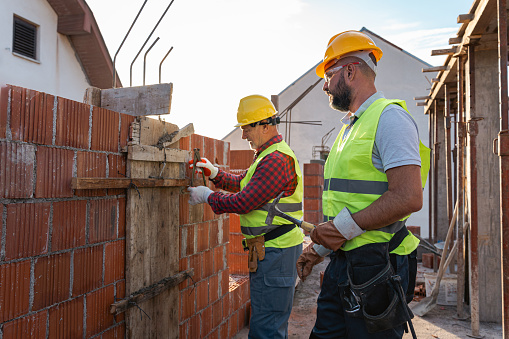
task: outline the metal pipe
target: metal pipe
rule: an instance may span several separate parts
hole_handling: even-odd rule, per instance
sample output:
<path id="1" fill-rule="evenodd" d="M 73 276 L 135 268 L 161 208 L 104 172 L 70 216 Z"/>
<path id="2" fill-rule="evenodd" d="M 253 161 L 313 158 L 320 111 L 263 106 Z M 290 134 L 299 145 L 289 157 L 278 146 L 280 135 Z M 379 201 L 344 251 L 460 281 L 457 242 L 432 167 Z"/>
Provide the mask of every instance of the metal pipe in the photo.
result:
<path id="1" fill-rule="evenodd" d="M 461 220 L 458 216 L 458 226 L 464 224 L 465 223 L 464 216 L 464 160 L 465 127 L 464 120 L 464 57 L 460 56 L 458 59 L 457 84 L 458 88 L 458 112 L 457 135 L 457 193 L 458 205 L 461 212 Z M 457 314 L 459 319 L 465 318 L 464 311 L 465 276 L 465 271 L 464 266 L 465 262 L 464 258 L 463 231 L 458 227 L 458 231 L 457 274 Z"/>
<path id="2" fill-rule="evenodd" d="M 137 15 L 136 16 L 129 29 L 115 54 L 113 62 L 113 88 L 116 88 L 116 68 L 115 70 L 116 59 L 119 52 L 127 38 L 143 9 L 148 0 L 145 0 Z"/>
<path id="3" fill-rule="evenodd" d="M 145 82 L 146 68 L 146 61 L 147 55 L 149 52 L 153 47 L 159 40 L 160 39 L 158 36 L 157 38 L 153 43 L 147 50 L 144 55 L 143 70 L 143 86 L 145 86 Z"/>
<path id="4" fill-rule="evenodd" d="M 502 241 L 502 288 L 503 296 L 502 305 L 503 337 L 509 339 L 509 144 L 508 89 L 508 80 L 507 67 L 508 63 L 507 14 L 506 8 L 507 4 L 506 0 L 497 0 L 498 30 L 498 45 L 499 67 L 499 98 L 500 106 L 499 110 L 500 118 L 500 132 L 498 138 L 498 149 L 500 172 L 500 214 Z"/>
<path id="5" fill-rule="evenodd" d="M 175 0 L 172 0 L 162 15 L 159 20 L 156 24 L 152 31 L 145 41 L 137 54 L 133 60 L 130 66 L 130 85 L 132 88 L 132 71 L 133 65 L 139 55 L 154 32 L 171 6 Z"/>
<path id="6" fill-rule="evenodd" d="M 173 45 L 161 61 L 159 65 L 159 85 L 161 82 L 161 74 L 162 64 L 173 49 Z"/>
<path id="7" fill-rule="evenodd" d="M 469 146 L 470 158 L 469 156 L 470 178 L 470 183 L 469 196 L 470 204 L 469 208 L 470 240 L 470 261 L 471 283 L 471 296 L 470 300 L 471 312 L 471 325 L 472 335 L 478 337 L 480 328 L 479 315 L 479 286 L 478 247 L 478 217 L 477 194 L 477 166 L 476 137 L 478 133 L 478 126 L 476 117 L 475 95 L 475 46 L 469 44 L 468 49 L 469 77 L 470 94 L 470 118 L 468 122 Z"/>

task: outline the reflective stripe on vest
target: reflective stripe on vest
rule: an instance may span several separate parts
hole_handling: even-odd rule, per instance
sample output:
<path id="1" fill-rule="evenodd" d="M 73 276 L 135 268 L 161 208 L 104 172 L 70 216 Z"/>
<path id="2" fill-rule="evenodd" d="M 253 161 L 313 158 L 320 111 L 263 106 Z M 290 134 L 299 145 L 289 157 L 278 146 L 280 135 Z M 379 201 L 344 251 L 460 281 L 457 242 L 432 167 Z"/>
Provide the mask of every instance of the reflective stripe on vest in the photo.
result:
<path id="1" fill-rule="evenodd" d="M 303 215 L 302 207 L 303 193 L 302 175 L 296 157 L 286 142 L 282 141 L 270 146 L 260 154 L 248 170 L 247 174 L 240 183 L 241 190 L 246 186 L 252 177 L 258 164 L 264 157 L 273 152 L 278 151 L 292 157 L 294 161 L 297 178 L 297 186 L 294 193 L 290 196 L 281 198 L 277 206 L 282 211 L 297 219 L 301 219 Z M 279 217 L 275 217 L 271 225 L 264 224 L 268 213 L 268 209 L 273 199 L 266 204 L 246 214 L 240 215 L 241 231 L 246 238 L 251 238 L 262 235 L 276 229 L 279 225 L 288 224 L 288 221 Z M 302 243 L 303 238 L 303 234 L 298 228 L 294 228 L 289 232 L 275 239 L 269 241 L 264 244 L 267 247 L 287 248 Z"/>
<path id="2" fill-rule="evenodd" d="M 387 175 L 375 168 L 372 162 L 372 154 L 379 118 L 385 107 L 391 104 L 398 104 L 409 114 L 404 101 L 382 99 L 375 100 L 361 116 L 352 127 L 350 133 L 342 140 L 347 126 L 343 126 L 331 150 L 324 169 L 323 212 L 327 219 L 332 219 L 346 206 L 352 214 L 367 207 L 388 190 Z M 374 231 L 368 231 L 357 237 L 346 242 L 342 249 L 348 251 L 369 243 L 388 242 L 397 231 L 403 226 L 409 215 L 397 222 Z M 393 253 L 404 255 L 413 251 L 418 246 L 418 240 L 410 233 Z M 421 143 L 419 147 L 421 159 L 421 179 L 424 187 L 429 169 L 429 149 Z"/>

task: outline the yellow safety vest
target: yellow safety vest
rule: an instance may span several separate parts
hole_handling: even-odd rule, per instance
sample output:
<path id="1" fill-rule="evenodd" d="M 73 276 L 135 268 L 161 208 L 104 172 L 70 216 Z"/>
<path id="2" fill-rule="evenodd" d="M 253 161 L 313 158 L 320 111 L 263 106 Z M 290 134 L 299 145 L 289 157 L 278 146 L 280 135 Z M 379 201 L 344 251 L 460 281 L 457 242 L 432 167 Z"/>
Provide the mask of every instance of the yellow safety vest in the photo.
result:
<path id="1" fill-rule="evenodd" d="M 391 104 L 399 104 L 409 115 L 405 102 L 401 100 L 392 100 L 381 98 L 369 106 L 352 127 L 347 137 L 343 140 L 343 135 L 347 126 L 343 126 L 333 146 L 325 165 L 324 172 L 324 189 L 322 197 L 324 220 L 331 220 L 346 206 L 352 214 L 369 206 L 388 190 L 388 183 L 386 174 L 375 168 L 372 161 L 372 153 L 379 119 L 385 107 Z M 370 243 L 376 243 L 389 242 L 393 235 L 404 226 L 404 222 L 410 215 L 397 222 L 379 229 L 366 232 L 346 242 L 342 248 L 345 252 Z M 402 242 L 392 253 L 403 255 L 407 255 L 417 248 L 419 240 L 409 232 Z M 420 142 L 419 149 L 421 161 L 421 172 L 422 188 L 425 184 L 430 165 L 430 149 Z"/>
<path id="2" fill-rule="evenodd" d="M 302 175 L 295 155 L 286 142 L 282 141 L 270 146 L 261 153 L 250 167 L 246 175 L 240 183 L 241 190 L 248 184 L 254 173 L 260 161 L 266 156 L 274 151 L 278 151 L 292 157 L 294 160 L 298 183 L 294 193 L 290 196 L 281 198 L 277 206 L 282 211 L 297 219 L 301 219 L 303 215 L 302 207 L 303 193 Z M 240 215 L 241 231 L 246 238 L 250 238 L 257 237 L 276 229 L 279 225 L 290 224 L 290 222 L 279 217 L 275 217 L 271 225 L 267 225 L 265 221 L 268 214 L 268 204 L 272 203 L 273 199 L 265 205 L 246 214 Z M 266 247 L 287 248 L 301 244 L 304 236 L 301 230 L 296 227 L 294 229 L 279 237 L 264 243 Z"/>

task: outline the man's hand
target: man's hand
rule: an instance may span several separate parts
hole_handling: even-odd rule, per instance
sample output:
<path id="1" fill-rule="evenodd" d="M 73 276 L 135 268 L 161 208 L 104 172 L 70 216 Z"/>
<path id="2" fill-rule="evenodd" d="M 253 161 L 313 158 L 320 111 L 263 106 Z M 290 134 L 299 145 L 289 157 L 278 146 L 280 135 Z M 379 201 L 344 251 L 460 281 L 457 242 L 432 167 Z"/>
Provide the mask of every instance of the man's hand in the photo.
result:
<path id="1" fill-rule="evenodd" d="M 313 243 L 311 243 L 303 252 L 299 257 L 296 264 L 297 268 L 297 273 L 300 279 L 303 281 L 308 277 L 311 272 L 313 267 L 324 260 L 324 257 L 322 257 L 315 251 L 313 247 Z"/>
<path id="2" fill-rule="evenodd" d="M 334 224 L 335 223 L 331 220 L 321 224 L 319 224 L 316 228 L 310 232 L 310 236 L 313 242 L 323 246 L 334 251 L 337 251 L 344 244 L 347 239 L 340 233 Z"/>
<path id="3" fill-rule="evenodd" d="M 213 165 L 207 158 L 201 158 L 201 160 L 200 161 L 196 163 L 196 173 L 201 173 L 203 169 L 203 173 L 211 179 L 213 179 L 217 176 L 218 170 L 218 168 Z M 193 168 L 193 164 L 194 160 L 189 160 L 189 168 Z"/>
<path id="4" fill-rule="evenodd" d="M 194 205 L 204 203 L 206 203 L 209 196 L 213 191 L 207 187 L 205 186 L 199 186 L 195 187 L 188 187 L 188 189 L 187 189 L 190 193 L 189 203 L 190 205 Z"/>

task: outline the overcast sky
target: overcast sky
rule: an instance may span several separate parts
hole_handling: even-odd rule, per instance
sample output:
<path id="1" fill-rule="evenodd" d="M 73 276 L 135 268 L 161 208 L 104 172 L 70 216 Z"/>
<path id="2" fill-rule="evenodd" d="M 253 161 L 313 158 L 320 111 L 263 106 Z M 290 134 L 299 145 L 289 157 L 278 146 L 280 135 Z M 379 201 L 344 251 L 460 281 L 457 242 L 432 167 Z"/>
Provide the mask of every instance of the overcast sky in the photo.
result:
<path id="1" fill-rule="evenodd" d="M 346 30 L 366 28 L 387 40 L 433 65 L 443 65 L 444 57 L 430 57 L 431 49 L 449 48 L 448 38 L 455 37 L 460 25 L 456 23 L 458 15 L 468 13 L 473 1 L 459 0 L 431 0 L 425 1 L 391 0 L 380 1 L 370 0 L 345 1 L 335 0 L 174 0 L 172 5 L 136 61 L 133 68 L 133 86 L 141 86 L 143 79 L 143 58 L 148 47 L 159 37 L 158 41 L 147 56 L 146 85 L 159 83 L 159 64 L 170 48 L 174 48 L 162 65 L 162 82 L 174 84 L 171 113 L 165 120 L 183 127 L 192 121 L 196 133 L 220 140 L 233 129 L 239 100 L 246 95 L 259 94 L 269 97 L 280 92 L 321 60 L 330 36 Z M 94 14 L 112 58 L 145 0 L 86 0 Z M 117 70 L 124 86 L 130 86 L 130 64 L 172 0 L 148 0 L 138 20 L 117 57 Z"/>

